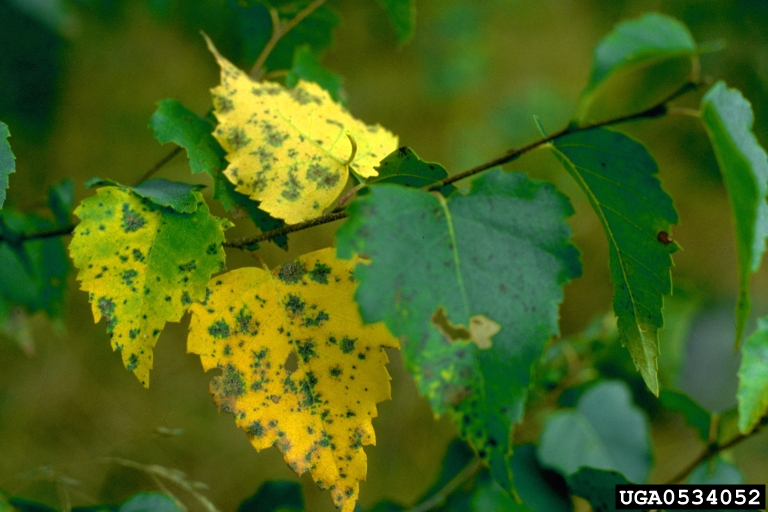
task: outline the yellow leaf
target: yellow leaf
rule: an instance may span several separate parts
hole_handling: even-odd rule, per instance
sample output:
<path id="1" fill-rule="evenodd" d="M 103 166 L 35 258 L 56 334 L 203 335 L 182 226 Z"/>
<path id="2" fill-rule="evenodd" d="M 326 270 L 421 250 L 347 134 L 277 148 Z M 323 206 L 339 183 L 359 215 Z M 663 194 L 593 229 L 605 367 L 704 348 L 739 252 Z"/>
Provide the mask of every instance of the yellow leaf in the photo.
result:
<path id="1" fill-rule="evenodd" d="M 156 205 L 125 188 L 108 186 L 99 189 L 95 195 L 83 200 L 74 213 L 81 219 L 69 248 L 83 290 L 88 291 L 95 322 L 105 316 L 113 350 L 120 351 L 126 368 L 133 371 L 145 388 L 149 386 L 149 373 L 153 366 L 153 348 L 166 322 L 179 320 L 192 302 L 203 300 L 210 276 L 224 267 L 223 230 L 230 225 L 228 221 L 211 216 L 199 192 L 192 192 L 197 202 L 196 211 L 186 214 Z"/>
<path id="2" fill-rule="evenodd" d="M 205 303 L 192 305 L 188 351 L 200 355 L 204 369 L 219 368 L 223 373 L 212 381 L 211 392 L 222 410 L 234 413 L 237 426 L 245 430 L 257 451 L 275 445 L 283 452 L 286 463 L 299 474 L 309 470 L 319 486 L 330 491 L 337 507 L 352 512 L 358 495 L 359 481 L 365 479 L 367 464 L 362 446 L 376 442 L 371 419 L 377 415 L 376 403 L 390 398 L 389 376 L 385 367 L 388 360 L 384 348 L 399 346 L 382 323 L 364 325 L 353 297 L 357 284 L 352 274 L 355 261 L 336 260 L 333 249 L 325 249 L 305 255 L 270 272 L 254 267 L 238 269 L 212 279 Z"/>
<path id="3" fill-rule="evenodd" d="M 378 125 L 370 126 L 352 117 L 343 107 L 332 100 L 328 92 L 315 83 L 300 81 L 292 90 L 272 82 L 255 82 L 218 53 L 211 41 L 207 44 L 221 66 L 221 84 L 212 90 L 215 113 L 219 123 L 213 134 L 227 153 L 229 164 L 225 174 L 239 192 L 261 202 L 260 208 L 291 225 L 318 216 L 334 202 L 346 185 L 349 169 L 364 178 L 377 175 L 375 168 L 382 159 L 397 148 L 397 137 Z"/>

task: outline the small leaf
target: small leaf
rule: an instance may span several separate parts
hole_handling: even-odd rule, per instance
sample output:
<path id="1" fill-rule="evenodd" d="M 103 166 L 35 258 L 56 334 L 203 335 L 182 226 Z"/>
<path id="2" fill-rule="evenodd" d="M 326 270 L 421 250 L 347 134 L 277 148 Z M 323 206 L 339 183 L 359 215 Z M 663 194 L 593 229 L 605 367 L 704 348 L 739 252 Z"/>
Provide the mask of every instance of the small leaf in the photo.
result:
<path id="1" fill-rule="evenodd" d="M 206 302 L 192 305 L 188 351 L 200 355 L 204 369 L 219 368 L 224 373 L 213 379 L 210 390 L 221 409 L 235 414 L 235 423 L 247 432 L 253 446 L 258 450 L 276 446 L 283 452 L 286 463 L 299 474 L 310 471 L 319 487 L 330 490 L 335 504 L 347 512 L 352 512 L 358 495 L 359 483 L 366 475 L 366 456 L 362 447 L 376 441 L 371 421 L 376 415 L 376 403 L 390 398 L 389 376 L 385 367 L 387 357 L 384 348 L 398 346 L 383 324 L 365 325 L 357 313 L 353 295 L 357 284 L 352 275 L 353 263 L 336 260 L 330 248 L 302 256 L 269 272 L 253 267 L 241 268 L 210 280 Z"/>
<path id="2" fill-rule="evenodd" d="M 153 203 L 160 206 L 167 206 L 180 213 L 194 213 L 199 203 L 199 196 L 196 192 L 205 187 L 201 185 L 191 185 L 186 183 L 170 181 L 160 178 L 148 180 L 134 186 L 129 187 L 107 179 L 93 178 L 86 182 L 86 187 L 91 188 L 109 186 L 115 186 L 130 190 L 139 196 L 148 199 Z"/>
<path id="3" fill-rule="evenodd" d="M 402 147 L 385 157 L 377 168 L 379 174 L 366 179 L 366 185 L 389 183 L 402 185 L 414 188 L 420 188 L 448 177 L 448 173 L 440 164 L 422 161 L 409 147 Z M 450 183 L 437 189 L 445 198 L 449 196 L 457 189 Z M 358 195 L 364 195 L 369 192 L 363 188 Z"/>
<path id="4" fill-rule="evenodd" d="M 212 175 L 223 168 L 224 151 L 212 135 L 213 124 L 207 120 L 195 114 L 175 99 L 167 99 L 159 102 L 157 109 L 150 119 L 149 125 L 153 132 L 156 139 L 162 144 L 172 142 L 186 149 L 193 174 L 204 172 Z"/>
<path id="5" fill-rule="evenodd" d="M 671 293 L 671 254 L 679 248 L 675 242 L 665 243 L 659 239 L 659 233 L 670 233 L 670 225 L 677 222 L 678 218 L 670 197 L 663 191 L 657 178 L 658 167 L 648 151 L 639 143 L 623 134 L 603 129 L 574 132 L 551 143 L 555 155 L 584 191 L 604 228 L 608 239 L 611 277 L 614 287 L 613 309 L 617 317 L 622 344 L 627 346 L 634 362 L 650 391 L 658 396 L 659 391 L 657 371 L 658 345 L 658 331 L 663 325 L 662 307 L 663 296 Z"/>
<path id="6" fill-rule="evenodd" d="M 350 217 L 337 233 L 339 256 L 349 257 L 356 253 L 371 259 L 371 263 L 358 265 L 355 272 L 361 283 L 355 298 L 366 322 L 382 321 L 402 340 L 405 363 L 436 414 L 449 413 L 464 438 L 468 439 L 489 464 L 495 479 L 509 492 L 512 486 L 508 465 L 511 426 L 520 421 L 531 378 L 530 365 L 540 357 L 549 338 L 558 332 L 558 306 L 562 299 L 562 286 L 581 271 L 577 250 L 568 241 L 570 231 L 564 219 L 573 212 L 569 202 L 550 185 L 529 180 L 522 174 L 492 171 L 474 180 L 469 195 L 453 194 L 447 200 L 438 194 L 394 185 L 372 186 L 370 194 L 356 200 L 349 208 Z M 472 340 L 471 319 L 479 314 L 501 326 L 485 350 Z"/>
<path id="7" fill-rule="evenodd" d="M 763 416 L 768 415 L 768 316 L 758 319 L 758 326 L 754 333 L 747 338 L 742 349 L 742 359 L 738 373 L 739 381 L 737 394 L 739 417 L 739 431 L 743 434 L 747 434 L 753 430 Z"/>
<path id="8" fill-rule="evenodd" d="M 606 381 L 592 387 L 581 396 L 575 409 L 558 411 L 548 416 L 541 435 L 538 455 L 542 465 L 559 470 L 564 476 L 569 477 L 585 466 L 600 469 L 619 471 L 634 483 L 643 483 L 648 475 L 651 459 L 648 420 L 639 408 L 632 403 L 630 391 L 624 381 Z"/>
<path id="9" fill-rule="evenodd" d="M 737 467 L 718 456 L 701 463 L 693 470 L 686 481 L 687 484 L 704 485 L 718 484 L 723 485 L 736 485 L 744 483 L 744 478 L 741 472 Z"/>
<path id="10" fill-rule="evenodd" d="M 346 106 L 346 94 L 343 88 L 343 81 L 341 76 L 334 73 L 323 67 L 312 51 L 308 46 L 303 46 L 296 49 L 294 56 L 292 68 L 288 72 L 286 79 L 286 86 L 290 88 L 295 87 L 300 81 L 311 82 L 315 82 L 328 92 L 333 100 L 342 105 Z"/>
<path id="11" fill-rule="evenodd" d="M 705 442 L 709 440 L 709 435 L 711 419 L 711 414 L 687 395 L 679 392 L 667 390 L 662 390 L 659 396 L 659 400 L 662 406 L 668 410 L 680 413 L 689 425 L 697 431 L 701 440 Z"/>
<path id="12" fill-rule="evenodd" d="M 211 216 L 199 192 L 190 192 L 197 201 L 194 213 L 184 214 L 159 206 L 123 187 L 106 186 L 99 189 L 95 195 L 83 200 L 74 213 L 82 220 L 76 228 L 69 248 L 83 290 L 88 291 L 95 322 L 105 317 L 113 349 L 120 351 L 126 368 L 133 371 L 146 388 L 149 384 L 149 373 L 153 365 L 153 348 L 166 322 L 178 322 L 191 303 L 204 299 L 208 281 L 212 273 L 220 271 L 224 267 L 223 230 L 232 225 L 228 221 Z"/>
<path id="13" fill-rule="evenodd" d="M 279 512 L 288 510 L 301 512 L 304 508 L 304 502 L 301 485 L 297 482 L 283 480 L 278 481 L 268 481 L 262 484 L 255 494 L 241 503 L 236 512 Z"/>
<path id="14" fill-rule="evenodd" d="M 286 223 L 294 224 L 320 215 L 324 209 L 331 205 L 345 187 L 349 169 L 364 178 L 377 174 L 373 166 L 397 147 L 397 138 L 379 126 L 368 126 L 352 117 L 317 84 L 300 81 L 293 90 L 268 82 L 255 82 L 220 55 L 208 39 L 210 49 L 222 68 L 222 84 L 213 89 L 215 114 L 219 121 L 214 135 L 226 151 L 230 163 L 225 174 L 238 191 L 260 202 L 260 207 L 274 217 L 284 219 Z M 355 152 L 349 137 L 353 138 L 357 148 Z M 347 163 L 353 154 L 352 164 Z"/>
<path id="15" fill-rule="evenodd" d="M 589 79 L 580 99 L 578 119 L 583 119 L 594 95 L 602 84 L 615 73 L 620 70 L 665 59 L 696 54 L 698 50 L 695 41 L 686 26 L 674 18 L 658 13 L 648 13 L 636 19 L 625 21 L 617 25 L 612 32 L 602 39 L 594 49 L 592 68 Z"/>
<path id="16" fill-rule="evenodd" d="M 588 501 L 592 507 L 593 512 L 616 512 L 616 498 L 615 485 L 625 485 L 630 483 L 620 472 L 614 471 L 607 471 L 583 466 L 580 470 L 568 478 L 568 483 L 571 490 L 574 495 L 581 497 Z M 640 512 L 638 509 L 633 512 Z"/>
<path id="17" fill-rule="evenodd" d="M 70 223 L 70 219 L 74 206 L 74 180 L 69 178 L 55 184 L 49 189 L 48 200 L 49 207 L 53 213 L 58 226 L 65 226 Z"/>
<path id="18" fill-rule="evenodd" d="M 402 45 L 408 42 L 412 39 L 414 33 L 416 18 L 416 10 L 414 0 L 376 0 L 386 12 L 396 32 L 398 44 Z"/>
<path id="19" fill-rule="evenodd" d="M 133 496 L 124 502 L 119 508 L 119 512 L 182 512 L 182 509 L 177 506 L 173 499 L 163 493 L 157 492 L 141 492 Z"/>
<path id="20" fill-rule="evenodd" d="M 9 175 L 15 172 L 15 157 L 7 140 L 10 136 L 10 132 L 7 125 L 0 121 L 0 210 L 3 206 L 6 198 L 6 191 L 9 186 Z"/>
<path id="21" fill-rule="evenodd" d="M 752 130 L 754 117 L 750 103 L 735 89 L 729 89 L 721 80 L 709 90 L 702 100 L 702 120 L 707 131 L 719 164 L 731 205 L 735 226 L 738 260 L 739 292 L 736 310 L 736 347 L 740 343 L 751 307 L 749 288 L 750 275 L 759 269 L 765 249 L 765 239 L 768 234 L 768 160 L 766 153 L 757 140 Z"/>

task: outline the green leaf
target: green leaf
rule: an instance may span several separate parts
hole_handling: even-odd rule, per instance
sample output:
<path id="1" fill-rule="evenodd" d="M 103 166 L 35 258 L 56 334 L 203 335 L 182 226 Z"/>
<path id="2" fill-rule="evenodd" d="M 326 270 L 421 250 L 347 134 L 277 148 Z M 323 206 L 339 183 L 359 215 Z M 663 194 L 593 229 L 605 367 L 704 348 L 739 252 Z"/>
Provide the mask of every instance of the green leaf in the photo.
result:
<path id="1" fill-rule="evenodd" d="M 291 481 L 282 480 L 278 481 L 268 481 L 263 484 L 255 494 L 241 503 L 236 512 L 275 512 L 287 510 L 296 511 L 301 511 L 304 507 L 304 503 L 301 484 Z"/>
<path id="2" fill-rule="evenodd" d="M 530 379 L 530 365 L 539 358 L 547 341 L 558 332 L 558 306 L 562 299 L 562 286 L 581 271 L 577 250 L 568 241 L 571 232 L 564 220 L 573 212 L 569 202 L 549 184 L 529 180 L 522 174 L 495 170 L 475 179 L 469 195 L 453 194 L 448 200 L 436 194 L 392 185 L 373 186 L 370 194 L 355 201 L 349 208 L 350 217 L 338 232 L 338 253 L 347 259 L 357 252 L 371 259 L 370 265 L 358 264 L 355 273 L 360 282 L 356 298 L 366 322 L 384 321 L 394 335 L 400 338 L 406 365 L 437 415 L 449 412 L 462 434 L 489 463 L 493 476 L 508 491 L 512 488 L 508 467 L 511 427 L 521 419 Z"/>
<path id="3" fill-rule="evenodd" d="M 69 262 L 61 238 L 55 237 L 25 241 L 14 248 L 9 242 L 0 242 L 0 302 L 23 307 L 31 314 L 42 309 L 51 317 L 61 316 L 66 288 L 66 277 L 69 271 Z M 0 212 L 0 222 L 17 234 L 35 232 L 53 228 L 52 222 L 32 214 L 22 214 L 10 209 Z"/>
<path id="4" fill-rule="evenodd" d="M 7 125 L 0 121 L 0 209 L 2 208 L 6 197 L 6 191 L 9 186 L 9 175 L 15 172 L 15 157 L 7 140 L 10 136 L 10 132 Z"/>
<path id="5" fill-rule="evenodd" d="M 658 396 L 659 392 L 657 370 L 658 346 L 658 331 L 663 325 L 663 295 L 671 294 L 671 254 L 678 249 L 677 243 L 669 241 L 670 224 L 677 223 L 678 218 L 671 199 L 662 189 L 656 176 L 658 168 L 653 158 L 641 144 L 623 134 L 603 129 L 574 132 L 551 143 L 555 155 L 584 191 L 604 228 L 608 239 L 611 277 L 614 287 L 613 309 L 618 319 L 618 326 L 622 343 L 627 346 L 634 362 L 651 392 Z"/>
<path id="6" fill-rule="evenodd" d="M 386 12 L 395 30 L 398 43 L 402 45 L 410 41 L 414 33 L 416 18 L 416 10 L 414 0 L 376 0 Z"/>
<path id="7" fill-rule="evenodd" d="M 593 54 L 593 63 L 588 82 L 581 95 L 577 118 L 583 119 L 595 94 L 602 84 L 619 70 L 671 58 L 697 54 L 697 45 L 687 27 L 676 19 L 659 13 L 648 13 L 636 19 L 617 24 L 613 31 L 601 40 L 595 48 Z"/>
<path id="8" fill-rule="evenodd" d="M 205 185 L 191 185 L 186 183 L 170 181 L 160 178 L 148 180 L 134 186 L 126 186 L 111 180 L 98 178 L 92 178 L 85 183 L 87 188 L 114 186 L 130 190 L 139 196 L 148 199 L 153 203 L 159 206 L 169 207 L 180 213 L 194 213 L 198 206 L 199 200 L 197 192 Z"/>
<path id="9" fill-rule="evenodd" d="M 565 486 L 559 474 L 543 469 L 536 458 L 536 446 L 529 444 L 516 446 L 510 461 L 510 465 L 514 475 L 515 485 L 519 496 L 527 507 L 534 512 L 569 512 L 573 509 L 568 494 L 563 492 Z"/>
<path id="10" fill-rule="evenodd" d="M 744 478 L 740 470 L 732 464 L 725 461 L 719 455 L 698 465 L 691 473 L 686 481 L 687 484 L 706 485 L 712 484 L 731 485 L 735 485 L 744 483 Z"/>
<path id="11" fill-rule="evenodd" d="M 759 423 L 760 419 L 768 413 L 768 317 L 759 318 L 756 331 L 746 339 L 742 349 L 742 358 L 738 373 L 739 381 L 737 394 L 739 417 L 739 431 L 743 434 L 747 434 Z"/>
<path id="12" fill-rule="evenodd" d="M 512 512 L 532 512 L 525 504 L 518 504 L 511 496 L 509 492 L 504 489 L 495 481 L 491 477 L 487 470 L 478 475 L 473 490 L 471 502 L 471 512 L 478 512 L 499 511 Z"/>
<path id="13" fill-rule="evenodd" d="M 213 124 L 188 109 L 175 99 L 167 99 L 159 102 L 157 109 L 150 119 L 149 126 L 152 130 L 156 139 L 162 144 L 172 142 L 185 149 L 188 155 L 192 173 L 206 172 L 212 176 L 227 165 L 223 162 L 224 151 L 212 135 Z"/>
<path id="14" fill-rule="evenodd" d="M 592 387 L 581 396 L 575 409 L 557 411 L 547 418 L 541 435 L 538 453 L 539 459 L 544 466 L 554 468 L 567 477 L 575 473 L 583 466 L 620 472 L 633 482 L 644 483 L 650 468 L 651 457 L 648 420 L 640 409 L 633 404 L 628 386 L 622 381 L 606 381 Z"/>
<path id="15" fill-rule="evenodd" d="M 307 46 L 301 46 L 296 49 L 293 60 L 293 66 L 288 72 L 285 83 L 287 87 L 293 88 L 298 84 L 299 80 L 303 80 L 317 83 L 330 94 L 331 98 L 336 102 L 341 104 L 347 107 L 346 97 L 346 93 L 343 88 L 343 80 L 341 76 L 334 73 L 323 67 L 311 49 Z"/>
<path id="16" fill-rule="evenodd" d="M 182 512 L 182 509 L 177 506 L 173 499 L 165 494 L 158 492 L 140 492 L 127 500 L 119 507 L 119 512 Z"/>
<path id="17" fill-rule="evenodd" d="M 366 185 L 376 185 L 385 183 L 403 185 L 407 187 L 418 188 L 424 187 L 437 181 L 448 177 L 447 171 L 438 163 L 425 162 L 419 158 L 414 151 L 407 147 L 401 147 L 384 158 L 377 168 L 379 174 L 366 179 Z M 450 184 L 435 189 L 445 197 L 450 196 L 457 188 Z M 364 195 L 369 192 L 363 188 L 358 195 Z"/>
<path id="18" fill-rule="evenodd" d="M 768 161 L 765 150 L 761 147 L 752 130 L 754 117 L 750 103 L 735 89 L 730 89 L 721 81 L 713 86 L 702 99 L 702 119 L 718 161 L 732 208 L 735 225 L 739 272 L 739 294 L 736 309 L 736 347 L 740 343 L 751 307 L 749 288 L 750 275 L 759 269 L 765 248 L 765 239 L 768 234 Z"/>
<path id="19" fill-rule="evenodd" d="M 211 274 L 223 270 L 225 257 L 222 245 L 224 241 L 223 230 L 232 225 L 228 221 L 211 216 L 199 192 L 191 191 L 197 203 L 194 213 L 186 214 L 156 205 L 125 187 L 104 186 L 95 195 L 84 199 L 74 213 L 82 220 L 75 230 L 69 248 L 83 290 L 88 291 L 95 322 L 105 317 L 113 349 L 121 351 L 124 365 L 135 373 L 144 386 L 149 385 L 149 372 L 153 365 L 153 348 L 166 322 L 177 322 L 194 301 L 203 301 Z"/>
<path id="20" fill-rule="evenodd" d="M 659 379 L 662 387 L 673 388 L 678 387 L 679 378 L 686 356 L 687 343 L 693 322 L 701 306 L 701 299 L 695 291 L 675 286 L 672 295 L 664 299 L 664 327 L 659 333 L 659 340 L 660 350 L 663 355 L 658 361 Z"/>
<path id="21" fill-rule="evenodd" d="M 615 503 L 615 485 L 631 484 L 622 474 L 616 471 L 606 471 L 588 467 L 582 467 L 579 471 L 572 475 L 567 480 L 573 494 L 583 498 L 589 502 L 594 512 L 616 512 Z"/>
<path id="22" fill-rule="evenodd" d="M 74 206 L 74 180 L 68 178 L 51 186 L 48 195 L 48 201 L 49 207 L 53 213 L 58 226 L 65 226 L 70 223 L 70 219 Z"/>
<path id="23" fill-rule="evenodd" d="M 662 406 L 668 410 L 680 413 L 686 421 L 687 424 L 694 428 L 698 432 L 700 439 L 706 442 L 709 438 L 709 434 L 711 419 L 711 414 L 687 395 L 679 392 L 668 390 L 662 390 L 659 396 L 659 400 Z"/>

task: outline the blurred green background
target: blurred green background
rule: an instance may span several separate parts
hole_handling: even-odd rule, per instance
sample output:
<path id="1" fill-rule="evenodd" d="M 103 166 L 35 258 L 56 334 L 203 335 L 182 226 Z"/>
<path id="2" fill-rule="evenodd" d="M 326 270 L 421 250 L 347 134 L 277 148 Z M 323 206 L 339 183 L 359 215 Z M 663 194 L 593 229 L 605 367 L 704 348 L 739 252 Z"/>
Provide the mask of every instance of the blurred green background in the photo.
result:
<path id="1" fill-rule="evenodd" d="M 534 113 L 551 132 L 570 121 L 590 67 L 592 47 L 618 22 L 652 10 L 667 13 L 686 23 L 699 43 L 724 43 L 724 49 L 702 55 L 702 73 L 741 89 L 754 107 L 758 140 L 768 145 L 768 4 L 763 0 L 720 1 L 704 0 L 633 1 L 605 0 L 417 0 L 417 26 L 414 41 L 400 49 L 383 10 L 372 0 L 329 0 L 342 21 L 322 62 L 344 77 L 350 111 L 358 118 L 387 127 L 424 159 L 440 162 L 453 174 L 538 138 Z M 179 469 L 210 487 L 206 494 L 222 510 L 233 510 L 266 479 L 296 478 L 273 449 L 257 454 L 229 416 L 217 413 L 198 359 L 185 353 L 186 320 L 166 327 L 157 346 L 151 388 L 145 391 L 110 349 L 104 325 L 94 325 L 87 299 L 71 274 L 64 320 L 53 323 L 39 315 L 30 319 L 26 346 L 20 348 L 6 335 L 0 342 L 0 488 L 59 507 L 65 487 L 75 505 L 121 501 L 136 491 L 156 488 L 146 474 L 100 460 L 112 456 Z M 0 0 L 0 119 L 9 124 L 18 173 L 11 175 L 7 204 L 27 211 L 43 205 L 46 187 L 69 176 L 75 179 L 77 201 L 90 194 L 81 184 L 93 175 L 130 183 L 170 150 L 155 141 L 146 125 L 158 101 L 172 96 L 202 115 L 210 106 L 209 89 L 218 82 L 218 70 L 198 31 L 205 30 L 226 55 L 245 68 L 253 61 L 253 49 L 239 43 L 233 3 L 222 0 Z M 674 200 L 681 220 L 670 235 L 682 246 L 673 269 L 677 297 L 696 297 L 692 326 L 679 334 L 687 344 L 678 385 L 711 410 L 726 410 L 735 404 L 737 357 L 732 353 L 733 307 L 736 290 L 736 261 L 729 208 L 714 156 L 698 120 L 678 115 L 620 127 L 646 144 L 661 167 L 660 179 Z M 379 405 L 376 447 L 368 447 L 369 481 L 361 485 L 360 502 L 367 507 L 386 497 L 409 505 L 429 487 L 439 470 L 443 450 L 456 431 L 446 419 L 434 419 L 425 400 L 419 397 L 396 352 L 390 352 L 393 400 Z M 547 151 L 527 155 L 509 167 L 555 183 L 572 200 L 577 214 L 571 219 L 575 244 L 582 250 L 584 276 L 567 287 L 561 326 L 564 336 L 579 332 L 611 306 L 607 247 L 602 229 L 581 191 Z M 664 482 L 703 448 L 677 415 L 653 415 L 655 463 L 650 482 Z M 638 82 L 673 88 L 689 73 L 687 62 L 671 62 L 616 79 L 594 105 L 593 118 L 626 112 L 647 99 L 626 92 Z M 290 236 L 289 252 L 264 244 L 260 256 L 273 266 L 308 251 L 332 245 L 336 223 Z M 751 484 L 768 482 L 768 439 L 764 434 L 741 445 L 731 454 Z M 305 475 L 302 479 L 309 511 L 333 510 L 330 499 Z M 206 176 L 191 176 L 184 157 L 177 157 L 157 176 L 209 184 Z M 768 312 L 768 273 L 764 270 L 754 277 L 755 316 Z M 254 264 L 248 253 L 228 251 L 228 268 Z M 239 221 L 228 237 L 254 233 L 251 222 Z M 519 441 L 535 440 L 536 428 L 515 432 Z M 700 92 L 676 102 L 697 109 Z M 156 427 L 184 430 L 177 436 L 159 435 Z M 217 203 L 213 213 L 226 215 Z"/>

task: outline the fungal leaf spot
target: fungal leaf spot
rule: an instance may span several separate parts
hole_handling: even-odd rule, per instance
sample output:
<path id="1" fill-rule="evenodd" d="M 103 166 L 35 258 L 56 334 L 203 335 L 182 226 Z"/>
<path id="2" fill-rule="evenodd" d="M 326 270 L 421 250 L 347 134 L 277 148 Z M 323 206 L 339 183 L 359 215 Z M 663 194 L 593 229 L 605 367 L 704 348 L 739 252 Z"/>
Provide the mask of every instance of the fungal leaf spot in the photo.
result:
<path id="1" fill-rule="evenodd" d="M 215 108 L 214 113 L 219 123 L 213 134 L 226 152 L 229 165 L 224 173 L 240 193 L 260 202 L 260 208 L 275 217 L 292 224 L 316 217 L 334 202 L 345 187 L 350 169 L 362 178 L 378 175 L 376 167 L 382 159 L 398 147 L 397 137 L 379 126 L 369 126 L 354 118 L 323 89 L 316 83 L 301 81 L 291 90 L 272 82 L 254 82 L 243 72 L 219 54 L 209 39 L 207 44 L 221 67 L 221 83 L 212 90 Z M 356 150 L 352 145 L 351 140 L 356 142 Z"/>
<path id="2" fill-rule="evenodd" d="M 218 276 L 207 284 L 209 293 L 204 303 L 192 303 L 188 351 L 200 355 L 204 369 L 217 369 L 223 373 L 212 380 L 211 392 L 220 409 L 234 414 L 236 424 L 247 433 L 252 444 L 258 450 L 277 445 L 289 467 L 299 474 L 309 471 L 320 487 L 329 489 L 336 506 L 347 512 L 353 511 L 358 494 L 359 481 L 365 478 L 367 465 L 362 446 L 376 442 L 371 420 L 377 415 L 376 403 L 390 398 L 389 376 L 386 369 L 387 357 L 384 348 L 397 347 L 398 343 L 382 323 L 364 324 L 354 298 L 358 281 L 347 279 L 356 261 L 337 260 L 333 248 L 308 254 L 268 272 L 260 268 L 246 267 Z"/>
<path id="3" fill-rule="evenodd" d="M 484 315 L 480 314 L 470 317 L 469 322 L 469 328 L 461 324 L 455 325 L 449 320 L 444 309 L 441 305 L 433 314 L 431 318 L 432 325 L 437 328 L 449 343 L 453 343 L 457 341 L 473 341 L 479 349 L 486 350 L 492 347 L 492 337 L 501 330 L 501 325 L 495 322 Z"/>
<path id="4" fill-rule="evenodd" d="M 95 322 L 105 317 L 113 349 L 120 350 L 126 368 L 134 373 L 144 386 L 149 386 L 149 373 L 153 366 L 153 348 L 166 322 L 179 320 L 191 303 L 205 299 L 206 287 L 211 275 L 222 267 L 225 257 L 221 245 L 224 240 L 223 232 L 229 225 L 228 221 L 212 217 L 199 192 L 192 192 L 200 206 L 192 213 L 184 214 L 156 205 L 122 186 L 106 186 L 97 190 L 96 194 L 82 201 L 74 213 L 82 220 L 75 230 L 69 250 L 75 266 L 79 269 L 78 278 L 84 291 L 89 292 Z M 209 252 L 204 249 L 211 244 L 217 250 Z"/>

